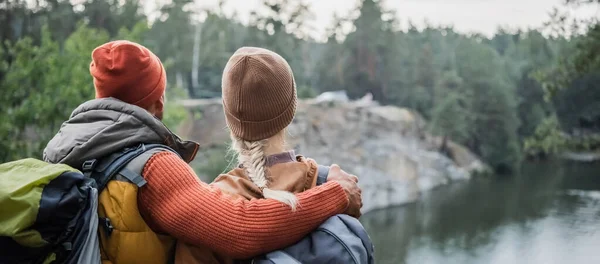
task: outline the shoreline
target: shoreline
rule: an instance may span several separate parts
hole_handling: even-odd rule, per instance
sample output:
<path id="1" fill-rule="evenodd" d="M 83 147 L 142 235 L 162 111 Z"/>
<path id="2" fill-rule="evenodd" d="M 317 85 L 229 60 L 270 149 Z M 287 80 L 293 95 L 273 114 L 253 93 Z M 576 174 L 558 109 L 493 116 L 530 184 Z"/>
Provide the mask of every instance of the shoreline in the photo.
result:
<path id="1" fill-rule="evenodd" d="M 591 151 L 587 152 L 565 152 L 560 155 L 560 157 L 566 160 L 578 162 L 590 163 L 595 162 L 600 162 L 600 151 Z"/>

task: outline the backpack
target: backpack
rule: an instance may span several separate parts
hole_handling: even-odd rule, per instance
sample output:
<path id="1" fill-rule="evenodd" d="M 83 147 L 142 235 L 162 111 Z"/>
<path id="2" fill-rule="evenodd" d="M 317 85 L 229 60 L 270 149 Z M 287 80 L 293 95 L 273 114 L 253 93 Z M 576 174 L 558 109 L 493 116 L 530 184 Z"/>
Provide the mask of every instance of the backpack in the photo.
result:
<path id="1" fill-rule="evenodd" d="M 141 187 L 146 183 L 142 177 L 124 168 L 128 163 L 145 152 L 159 147 L 177 153 L 166 146 L 157 144 L 147 145 L 142 144 L 134 147 L 127 148 L 97 160 L 90 160 L 83 163 L 82 168 L 76 169 L 64 164 L 53 164 L 31 158 L 0 164 L 0 264 L 19 263 L 101 263 L 98 233 L 100 228 L 107 230 L 111 228 L 110 220 L 98 218 L 98 196 L 110 180 L 122 176 Z"/>
<path id="2" fill-rule="evenodd" d="M 286 248 L 271 252 L 255 258 L 250 261 L 254 264 L 270 264 L 274 263 L 281 264 L 324 263 L 365 264 L 374 264 L 374 247 L 371 240 L 366 231 L 359 221 L 355 218 L 347 215 L 340 214 L 332 217 L 327 220 L 314 231 L 295 244 Z M 327 176 L 329 172 L 329 167 L 319 165 L 317 181 L 317 185 L 321 185 L 327 181 Z"/>

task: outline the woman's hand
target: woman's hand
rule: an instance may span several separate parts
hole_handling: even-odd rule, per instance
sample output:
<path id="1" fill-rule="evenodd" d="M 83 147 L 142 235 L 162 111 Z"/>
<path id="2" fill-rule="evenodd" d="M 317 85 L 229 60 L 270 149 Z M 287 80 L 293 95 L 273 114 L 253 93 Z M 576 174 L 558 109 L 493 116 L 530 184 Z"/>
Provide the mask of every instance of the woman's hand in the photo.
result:
<path id="1" fill-rule="evenodd" d="M 346 193 L 349 200 L 349 205 L 345 212 L 345 214 L 358 218 L 361 216 L 362 201 L 362 197 L 361 190 L 357 185 L 358 181 L 358 177 L 354 175 L 348 173 L 342 170 L 337 164 L 333 164 L 330 168 L 328 177 L 327 181 L 334 181 L 340 184 Z"/>

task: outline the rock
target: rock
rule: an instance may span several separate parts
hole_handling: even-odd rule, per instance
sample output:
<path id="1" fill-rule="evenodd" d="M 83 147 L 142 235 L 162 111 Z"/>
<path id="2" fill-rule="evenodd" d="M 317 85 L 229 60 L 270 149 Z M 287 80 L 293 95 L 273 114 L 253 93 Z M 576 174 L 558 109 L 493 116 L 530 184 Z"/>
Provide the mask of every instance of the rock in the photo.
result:
<path id="1" fill-rule="evenodd" d="M 452 166 L 448 168 L 448 177 L 453 181 L 464 180 L 468 180 L 472 177 L 471 176 L 467 170 L 467 169 L 454 166 Z"/>
<path id="2" fill-rule="evenodd" d="M 225 144 L 230 142 L 229 132 L 227 130 L 227 126 L 224 117 L 221 99 L 200 99 L 196 100 L 186 100 L 181 103 L 188 109 L 188 121 L 182 123 L 182 124 L 177 130 L 178 133 L 186 138 L 196 141 L 205 149 L 217 145 Z"/>
<path id="3" fill-rule="evenodd" d="M 465 147 L 450 140 L 447 140 L 447 147 L 450 152 L 450 156 L 452 156 L 452 159 L 457 166 L 463 168 L 470 173 L 483 173 L 491 171 L 491 169 L 474 155 L 472 152 Z M 424 141 L 427 149 L 433 151 L 438 151 L 441 147 L 443 139 L 441 137 L 437 137 L 429 135 L 427 135 Z"/>
<path id="4" fill-rule="evenodd" d="M 357 166 L 351 171 L 357 175 L 362 175 L 359 181 L 359 185 L 363 191 L 362 190 L 364 204 L 362 210 L 364 212 L 375 210 L 414 201 L 418 198 L 419 190 L 415 180 L 390 179 L 390 177 L 381 170 L 361 166 Z"/>
<path id="5" fill-rule="evenodd" d="M 600 152 L 598 151 L 596 152 L 568 152 L 562 153 L 561 157 L 567 160 L 575 161 L 580 162 L 589 162 L 587 163 L 600 161 Z"/>
<path id="6" fill-rule="evenodd" d="M 324 103 L 313 100 L 299 101 L 296 117 L 288 129 L 289 134 L 288 143 L 297 153 L 313 158 L 323 165 L 338 164 L 345 170 L 358 176 L 364 199 L 363 212 L 411 202 L 417 200 L 420 193 L 454 181 L 470 179 L 472 174 L 485 169 L 486 165 L 467 149 L 449 140 L 448 147 L 453 160 L 438 152 L 442 140 L 424 132 L 425 120 L 416 112 L 403 108 L 351 102 Z M 206 146 L 223 145 L 229 141 L 229 136 L 225 129 L 225 124 L 220 100 L 186 101 L 185 105 L 189 110 L 191 121 L 181 126 L 180 133 L 182 137 L 197 141 Z"/>
<path id="7" fill-rule="evenodd" d="M 377 102 L 373 101 L 373 96 L 371 93 L 367 93 L 367 94 L 358 100 L 354 102 L 353 102 L 355 106 L 364 106 L 362 107 L 376 105 L 376 103 Z"/>
<path id="8" fill-rule="evenodd" d="M 340 90 L 342 91 L 331 91 L 325 92 L 316 97 L 315 100 L 317 103 L 328 102 L 336 101 L 339 102 L 346 102 L 350 101 L 345 90 Z"/>

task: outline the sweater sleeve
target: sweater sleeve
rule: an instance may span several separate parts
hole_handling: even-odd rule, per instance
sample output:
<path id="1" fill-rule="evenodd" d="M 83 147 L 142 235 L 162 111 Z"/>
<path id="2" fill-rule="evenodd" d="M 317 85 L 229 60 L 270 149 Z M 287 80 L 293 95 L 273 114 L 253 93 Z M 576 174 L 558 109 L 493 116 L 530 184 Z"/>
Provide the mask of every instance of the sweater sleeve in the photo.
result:
<path id="1" fill-rule="evenodd" d="M 153 227 L 191 244 L 207 247 L 221 254 L 241 259 L 251 257 L 293 244 L 306 235 L 329 217 L 343 212 L 348 205 L 348 198 L 339 183 L 331 182 L 299 194 L 298 195 L 299 206 L 294 213 L 288 207 L 277 201 L 269 199 L 235 199 L 199 180 L 189 165 L 171 152 L 162 152 L 154 155 L 145 166 L 143 173 L 147 183 L 139 192 L 138 196 L 140 211 Z"/>

